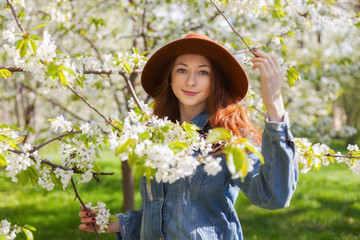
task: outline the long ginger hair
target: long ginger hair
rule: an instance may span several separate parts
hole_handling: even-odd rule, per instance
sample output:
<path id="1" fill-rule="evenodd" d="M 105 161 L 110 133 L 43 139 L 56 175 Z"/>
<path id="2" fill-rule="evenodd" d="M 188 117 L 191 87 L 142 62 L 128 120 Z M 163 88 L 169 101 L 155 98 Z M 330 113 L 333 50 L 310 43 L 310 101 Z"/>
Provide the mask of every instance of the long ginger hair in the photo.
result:
<path id="1" fill-rule="evenodd" d="M 212 75 L 212 80 L 209 97 L 207 103 L 207 110 L 210 116 L 209 122 L 211 128 L 222 127 L 232 132 L 236 136 L 244 138 L 249 138 L 257 144 L 261 145 L 261 131 L 255 128 L 250 119 L 247 109 L 237 104 L 236 100 L 230 96 L 229 91 L 226 89 L 224 76 L 220 68 L 215 61 L 209 59 L 211 63 Z M 174 65 L 175 59 L 172 59 L 165 68 L 161 77 L 163 80 L 156 93 L 155 92 L 156 97 L 154 107 L 154 114 L 161 118 L 167 116 L 171 121 L 175 122 L 180 119 L 179 102 L 177 98 L 174 94 L 171 87 L 171 73 Z"/>

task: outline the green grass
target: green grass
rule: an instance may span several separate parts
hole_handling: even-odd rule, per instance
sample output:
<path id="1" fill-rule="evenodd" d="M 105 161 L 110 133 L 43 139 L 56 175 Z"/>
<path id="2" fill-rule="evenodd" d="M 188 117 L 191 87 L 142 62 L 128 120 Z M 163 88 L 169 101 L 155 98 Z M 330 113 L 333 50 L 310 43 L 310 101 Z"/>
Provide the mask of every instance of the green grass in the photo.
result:
<path id="1" fill-rule="evenodd" d="M 300 240 L 337 239 L 351 240 L 360 239 L 360 176 L 353 173 L 343 164 L 335 164 L 324 168 L 319 171 L 314 171 L 300 175 L 298 186 L 290 206 L 284 209 L 271 211 L 262 209 L 254 206 L 240 193 L 236 206 L 246 240 L 253 239 L 296 239 Z M 10 181 L 4 170 L 0 168 L 0 219 L 7 218 L 10 222 L 22 225 L 27 224 L 36 226 L 35 239 L 42 240 L 62 240 L 95 239 L 94 235 L 78 230 L 79 220 L 78 215 L 80 203 L 74 200 L 74 192 L 69 186 L 66 191 L 59 189 L 49 192 L 38 187 L 33 189 L 31 185 L 23 187 Z M 79 192 L 85 202 L 104 201 L 114 214 L 122 211 L 122 188 L 119 162 L 109 150 L 100 154 L 102 171 L 117 173 L 112 176 L 102 176 L 100 183 L 92 182 L 79 186 Z M 113 234 L 102 234 L 100 240 L 115 239 Z M 137 207 L 141 204 L 138 192 L 136 196 Z M 340 150 L 344 148 L 340 145 L 335 147 Z M 23 235 L 17 239 L 26 239 Z M 51 148 L 46 151 L 55 152 Z"/>

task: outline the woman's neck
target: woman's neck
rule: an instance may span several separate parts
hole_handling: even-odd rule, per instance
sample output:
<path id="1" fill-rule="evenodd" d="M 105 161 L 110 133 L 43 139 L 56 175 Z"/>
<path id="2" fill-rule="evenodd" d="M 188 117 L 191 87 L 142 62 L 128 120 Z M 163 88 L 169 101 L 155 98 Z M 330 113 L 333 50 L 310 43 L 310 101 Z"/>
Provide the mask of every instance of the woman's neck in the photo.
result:
<path id="1" fill-rule="evenodd" d="M 192 107 L 193 106 L 189 107 L 185 106 L 180 103 L 179 109 L 180 111 L 180 123 L 187 122 L 189 122 L 195 117 L 206 109 L 206 106 L 198 105 L 200 106 Z"/>

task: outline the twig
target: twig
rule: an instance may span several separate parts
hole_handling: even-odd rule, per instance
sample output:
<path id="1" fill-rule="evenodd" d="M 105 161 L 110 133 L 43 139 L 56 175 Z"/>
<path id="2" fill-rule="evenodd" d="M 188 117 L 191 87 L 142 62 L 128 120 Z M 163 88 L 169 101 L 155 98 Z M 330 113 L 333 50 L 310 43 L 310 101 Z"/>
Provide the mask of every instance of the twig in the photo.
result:
<path id="1" fill-rule="evenodd" d="M 336 157 L 349 158 L 360 159 L 360 156 L 345 155 L 330 154 L 326 154 L 322 156 L 329 157 Z"/>
<path id="2" fill-rule="evenodd" d="M 118 130 L 119 133 L 123 132 L 108 119 L 101 113 L 89 102 L 82 96 L 80 94 L 76 92 L 74 88 L 72 88 L 68 83 L 67 87 L 77 96 L 83 101 L 91 108 L 103 118 L 103 119 L 117 130 Z"/>
<path id="3" fill-rule="evenodd" d="M 60 169 L 68 171 L 69 170 L 73 170 L 75 174 L 76 173 L 78 174 L 82 174 L 85 172 L 79 171 L 81 170 L 69 168 L 64 166 L 53 163 L 51 161 L 47 160 L 45 160 L 41 159 L 41 164 L 44 164 L 50 166 L 54 168 L 60 168 Z M 18 154 L 25 154 L 26 152 L 20 150 L 9 148 L 6 151 L 12 152 Z M 92 172 L 93 176 L 98 182 L 99 179 L 94 175 L 112 175 L 115 173 L 106 173 L 100 172 L 100 174 L 96 172 Z M 33 160 L 36 160 L 37 158 L 32 155 L 28 156 Z"/>
<path id="4" fill-rule="evenodd" d="M 64 107 L 59 103 L 52 99 L 46 97 L 42 95 L 35 90 L 29 86 L 23 83 L 20 83 L 20 85 L 32 92 L 39 96 L 43 97 L 45 100 L 58 107 L 62 110 L 68 113 L 75 118 L 82 121 L 87 122 L 89 122 L 88 121 L 82 118 L 74 113 L 70 111 Z"/>
<path id="5" fill-rule="evenodd" d="M 16 22 L 22 33 L 25 33 L 18 18 L 14 8 L 11 3 L 10 0 L 7 0 L 7 4 L 10 6 L 11 10 Z"/>
<path id="6" fill-rule="evenodd" d="M 4 65 L 0 65 L 0 69 L 6 69 L 10 71 L 11 72 L 24 72 L 23 68 L 15 66 Z"/>
<path id="7" fill-rule="evenodd" d="M 124 72 L 122 75 L 120 72 L 120 74 L 124 79 L 127 85 L 129 90 L 130 90 L 130 92 L 136 103 L 141 111 L 143 111 L 139 101 L 136 94 L 134 89 L 129 79 Z"/>
<path id="8" fill-rule="evenodd" d="M 82 35 L 84 38 L 90 45 L 95 51 L 100 61 L 103 63 L 103 60 L 101 55 L 98 49 L 95 45 L 93 41 L 83 34 Z"/>
<path id="9" fill-rule="evenodd" d="M 74 200 L 78 199 L 86 212 L 90 212 L 90 210 L 86 207 L 79 194 L 78 193 L 77 189 L 72 177 L 71 176 L 71 180 L 70 178 L 74 191 L 76 196 Z M 92 223 L 92 224 L 94 231 L 97 240 L 99 239 L 97 231 L 94 223 Z"/>
<path id="10" fill-rule="evenodd" d="M 52 142 L 60 139 L 66 136 L 82 133 L 82 131 L 74 131 L 76 132 L 70 131 L 72 132 L 65 133 L 49 140 L 37 146 L 35 146 L 29 151 L 28 151 L 30 154 L 38 150 L 48 144 Z"/>
<path id="11" fill-rule="evenodd" d="M 248 45 L 241 35 L 237 32 L 233 26 L 229 21 L 227 18 L 215 3 L 213 0 L 210 0 L 213 5 L 214 5 L 217 10 L 224 18 L 227 22 L 229 26 L 230 26 L 234 33 L 236 33 L 240 38 L 252 54 L 256 57 L 258 56 L 253 52 L 253 51 Z"/>
<path id="12" fill-rule="evenodd" d="M 233 52 L 234 56 L 236 54 L 240 54 L 245 53 L 251 51 L 248 49 L 244 49 L 239 51 Z M 260 48 L 260 46 L 256 46 L 250 49 L 254 50 Z"/>

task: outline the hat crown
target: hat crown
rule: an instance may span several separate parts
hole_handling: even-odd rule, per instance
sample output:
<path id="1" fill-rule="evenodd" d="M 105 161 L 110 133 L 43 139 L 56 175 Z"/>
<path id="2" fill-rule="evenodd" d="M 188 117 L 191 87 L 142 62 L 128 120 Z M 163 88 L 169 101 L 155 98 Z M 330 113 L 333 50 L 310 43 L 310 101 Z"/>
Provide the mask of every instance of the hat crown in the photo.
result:
<path id="1" fill-rule="evenodd" d="M 190 38 L 201 39 L 210 41 L 214 42 L 211 38 L 205 35 L 197 33 L 191 33 L 187 34 L 184 38 Z"/>

